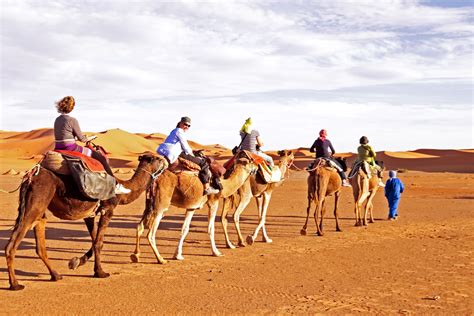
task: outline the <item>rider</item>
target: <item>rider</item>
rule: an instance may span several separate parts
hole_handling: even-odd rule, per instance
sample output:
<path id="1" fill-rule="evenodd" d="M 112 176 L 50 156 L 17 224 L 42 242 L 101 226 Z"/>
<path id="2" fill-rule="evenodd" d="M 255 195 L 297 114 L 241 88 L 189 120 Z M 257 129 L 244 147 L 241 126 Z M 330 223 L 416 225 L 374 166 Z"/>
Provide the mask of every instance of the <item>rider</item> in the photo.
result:
<path id="1" fill-rule="evenodd" d="M 55 146 L 54 150 L 62 150 L 75 151 L 98 160 L 103 166 L 106 172 L 113 177 L 113 173 L 107 161 L 106 157 L 99 152 L 79 145 L 76 143 L 76 139 L 84 143 L 93 139 L 96 138 L 95 136 L 87 137 L 83 135 L 77 119 L 68 115 L 75 107 L 75 99 L 71 96 L 67 96 L 56 103 L 57 111 L 61 114 L 56 119 L 54 123 Z M 126 188 L 121 184 L 117 182 L 115 189 L 115 194 L 126 194 L 131 192 L 131 190 Z"/>
<path id="2" fill-rule="evenodd" d="M 241 150 L 246 150 L 259 156 L 263 158 L 272 169 L 274 165 L 273 158 L 265 153 L 259 149 L 263 146 L 263 142 L 259 132 L 252 128 L 252 119 L 249 117 L 245 122 L 242 127 L 240 131 L 240 135 L 242 140 L 241 146 Z"/>
<path id="3" fill-rule="evenodd" d="M 212 187 L 211 187 L 209 183 L 211 179 L 211 173 L 209 169 L 209 165 L 205 158 L 194 156 L 193 152 L 187 141 L 184 133 L 191 127 L 191 119 L 185 116 L 181 118 L 176 127 L 171 132 L 162 144 L 157 149 L 157 153 L 158 153 L 166 158 L 170 164 L 174 163 L 178 158 L 180 156 L 185 159 L 193 162 L 197 164 L 201 167 L 199 174 L 199 178 L 204 186 L 204 195 L 216 194 L 220 191 Z"/>
<path id="4" fill-rule="evenodd" d="M 324 158 L 325 160 L 329 160 L 331 164 L 335 167 L 339 174 L 342 180 L 342 185 L 347 187 L 351 186 L 348 181 L 346 176 L 340 164 L 337 160 L 333 158 L 334 153 L 335 155 L 335 150 L 331 142 L 327 137 L 327 132 L 324 128 L 319 132 L 319 136 L 310 148 L 310 152 L 316 152 L 315 158 Z M 329 149 L 331 152 L 330 154 Z"/>
<path id="5" fill-rule="evenodd" d="M 378 186 L 384 187 L 385 186 L 383 182 L 382 181 L 382 176 L 383 178 L 382 171 L 383 171 L 381 167 L 377 165 L 375 160 L 376 154 L 372 147 L 368 144 L 369 142 L 368 138 L 366 136 L 362 136 L 359 141 L 360 145 L 357 150 L 358 150 L 358 161 L 364 161 L 368 163 L 370 167 L 376 169 L 379 180 Z"/>

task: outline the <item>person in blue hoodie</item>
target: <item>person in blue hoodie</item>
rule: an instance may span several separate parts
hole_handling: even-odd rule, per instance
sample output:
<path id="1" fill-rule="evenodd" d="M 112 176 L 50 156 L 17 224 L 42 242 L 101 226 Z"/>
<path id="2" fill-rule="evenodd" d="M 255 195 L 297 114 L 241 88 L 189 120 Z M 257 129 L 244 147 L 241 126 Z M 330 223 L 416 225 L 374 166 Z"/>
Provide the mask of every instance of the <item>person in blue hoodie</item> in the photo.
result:
<path id="1" fill-rule="evenodd" d="M 389 178 L 386 183 L 385 188 L 385 197 L 387 198 L 389 206 L 389 210 L 388 219 L 391 220 L 396 220 L 398 216 L 398 212 L 397 210 L 401 196 L 404 190 L 404 186 L 401 180 L 396 177 L 396 171 L 390 169 L 389 174 Z"/>

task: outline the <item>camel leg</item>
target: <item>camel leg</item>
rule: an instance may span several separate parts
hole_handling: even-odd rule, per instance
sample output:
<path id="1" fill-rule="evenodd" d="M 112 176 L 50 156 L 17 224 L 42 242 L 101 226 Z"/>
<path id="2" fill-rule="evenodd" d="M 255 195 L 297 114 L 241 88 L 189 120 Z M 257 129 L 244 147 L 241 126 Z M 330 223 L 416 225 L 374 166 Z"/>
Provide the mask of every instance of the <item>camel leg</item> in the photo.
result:
<path id="1" fill-rule="evenodd" d="M 240 225 L 240 216 L 241 214 L 245 209 L 248 205 L 252 197 L 252 193 L 249 193 L 242 196 L 240 202 L 235 211 L 233 215 L 234 223 L 234 225 L 236 229 L 238 237 L 238 246 L 240 247 L 244 247 L 246 246 L 246 242 L 245 242 L 241 232 Z"/>
<path id="2" fill-rule="evenodd" d="M 27 182 L 23 183 L 20 192 L 20 196 L 19 214 L 10 238 L 5 248 L 5 254 L 9 275 L 10 290 L 20 290 L 24 289 L 24 286 L 19 284 L 15 275 L 14 262 L 16 251 L 28 231 L 37 221 L 41 221 L 44 216 L 46 209 L 53 197 L 55 192 L 55 186 L 48 186 L 49 190 L 40 194 L 36 190 L 35 182 L 40 180 L 36 177 L 30 185 Z M 37 245 L 38 243 L 38 237 L 41 245 L 41 238 L 44 238 L 44 230 L 42 235 L 38 234 L 37 239 Z M 55 270 L 46 264 L 50 272 Z M 39 177 L 46 174 L 40 173 Z M 23 208 L 23 215 L 20 210 Z M 41 230 L 41 227 L 37 229 Z"/>
<path id="3" fill-rule="evenodd" d="M 375 221 L 373 215 L 373 200 L 375 196 L 375 193 L 371 193 L 371 195 L 369 197 L 368 208 L 368 212 L 370 216 L 369 224 L 370 223 L 374 223 Z"/>
<path id="4" fill-rule="evenodd" d="M 221 216 L 221 223 L 223 228 L 225 239 L 226 244 L 227 248 L 234 249 L 236 248 L 232 243 L 230 240 L 228 233 L 227 226 L 228 222 L 227 218 L 228 212 L 228 205 L 230 201 L 229 198 L 224 198 L 223 201 L 223 206 Z"/>
<path id="5" fill-rule="evenodd" d="M 247 238 L 247 242 L 249 245 L 253 244 L 253 243 L 256 239 L 261 228 L 262 230 L 263 238 L 265 242 L 271 243 L 272 241 L 269 237 L 264 235 L 267 235 L 263 233 L 263 228 L 265 224 L 266 214 L 271 195 L 270 193 L 264 192 L 260 197 L 256 197 L 257 205 L 259 212 L 259 222 L 253 234 L 254 235 L 248 235 Z"/>
<path id="6" fill-rule="evenodd" d="M 307 215 L 306 220 L 304 225 L 300 232 L 301 235 L 306 235 L 307 233 L 307 228 L 310 212 L 312 203 L 312 199 L 308 194 L 308 198 Z"/>
<path id="7" fill-rule="evenodd" d="M 319 217 L 321 214 L 321 218 L 322 216 L 322 211 L 324 200 L 320 199 L 319 199 L 317 204 L 316 207 L 314 217 L 317 230 L 317 235 L 319 236 L 323 236 L 322 228 L 322 218 L 321 219 L 321 225 L 319 222 Z"/>
<path id="8" fill-rule="evenodd" d="M 321 233 L 324 234 L 323 231 L 323 220 L 325 215 L 326 207 L 326 202 L 325 204 L 326 200 L 324 196 L 321 207 L 321 212 L 320 225 L 319 225 Z"/>
<path id="9" fill-rule="evenodd" d="M 264 199 L 264 203 L 262 215 L 263 220 L 262 231 L 262 240 L 267 243 L 272 243 L 272 239 L 269 238 L 266 229 L 266 216 L 268 209 L 269 204 L 271 197 L 271 191 Z"/>
<path id="10" fill-rule="evenodd" d="M 159 225 L 164 214 L 164 211 L 159 211 L 156 216 L 150 228 L 149 229 L 147 236 L 148 241 L 152 249 L 159 264 L 165 264 L 166 260 L 162 257 L 158 250 L 156 243 L 156 233 L 158 229 Z"/>
<path id="11" fill-rule="evenodd" d="M 28 231 L 32 226 L 36 218 L 32 218 L 29 216 L 27 216 L 29 210 L 25 210 L 25 216 L 21 222 L 14 229 L 7 245 L 6 244 L 5 253 L 9 275 L 10 290 L 20 290 L 24 289 L 24 286 L 19 284 L 16 278 L 14 267 L 14 262 L 16 251 L 22 240 Z"/>
<path id="12" fill-rule="evenodd" d="M 57 281 L 62 279 L 62 276 L 54 270 L 48 259 L 47 254 L 45 242 L 45 229 L 46 219 L 44 216 L 42 219 L 38 220 L 34 228 L 36 243 L 36 252 L 48 269 L 51 276 L 51 281 Z"/>
<path id="13" fill-rule="evenodd" d="M 69 268 L 69 269 L 74 270 L 81 266 L 82 266 L 92 257 L 93 253 L 93 248 L 91 247 L 81 258 L 75 257 L 71 259 L 70 260 L 68 264 Z M 97 226 L 95 223 L 95 217 L 86 217 L 88 218 L 84 218 L 84 221 L 90 234 L 92 241 L 93 243 L 97 235 Z"/>
<path id="14" fill-rule="evenodd" d="M 215 201 L 209 204 L 208 219 L 208 234 L 210 239 L 212 251 L 213 256 L 220 257 L 218 256 L 223 256 L 223 255 L 218 249 L 215 242 L 215 219 L 218 209 L 218 200 Z"/>
<path id="15" fill-rule="evenodd" d="M 145 218 L 143 215 L 142 218 L 138 225 L 137 224 L 136 233 L 136 245 L 134 253 L 130 255 L 131 261 L 136 263 L 140 261 L 140 253 L 141 255 L 140 248 L 140 239 L 144 231 L 144 226 Z"/>
<path id="16" fill-rule="evenodd" d="M 93 245 L 95 258 L 94 265 L 94 277 L 101 278 L 106 278 L 110 276 L 110 274 L 105 272 L 102 268 L 101 263 L 101 252 L 103 245 L 104 238 L 106 229 L 113 215 L 113 208 L 117 205 L 110 205 L 107 210 L 105 214 L 101 215 L 98 226 L 97 236 L 95 240 Z"/>
<path id="17" fill-rule="evenodd" d="M 189 231 L 190 224 L 195 211 L 194 209 L 187 209 L 186 212 L 185 219 L 182 226 L 181 235 L 174 257 L 177 260 L 184 260 L 184 256 L 182 254 L 182 250 L 184 241 Z"/>
<path id="18" fill-rule="evenodd" d="M 334 209 L 334 213 L 336 224 L 336 231 L 340 232 L 342 231 L 339 225 L 338 218 L 338 211 L 337 213 L 338 208 L 338 204 L 340 195 L 340 191 L 339 191 L 335 193 L 335 200 Z"/>
<path id="19" fill-rule="evenodd" d="M 372 202 L 375 195 L 373 192 L 369 192 L 365 208 L 364 216 L 363 221 L 363 225 L 366 226 L 367 226 L 368 220 L 367 221 L 367 216 L 370 211 L 371 214 L 371 221 L 373 224 L 373 217 L 372 212 L 373 204 Z"/>

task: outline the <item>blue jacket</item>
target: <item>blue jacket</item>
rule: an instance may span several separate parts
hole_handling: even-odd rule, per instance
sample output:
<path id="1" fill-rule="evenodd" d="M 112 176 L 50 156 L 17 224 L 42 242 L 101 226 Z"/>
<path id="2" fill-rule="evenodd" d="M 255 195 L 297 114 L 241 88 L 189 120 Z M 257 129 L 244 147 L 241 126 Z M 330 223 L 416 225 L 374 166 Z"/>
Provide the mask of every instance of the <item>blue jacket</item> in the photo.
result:
<path id="1" fill-rule="evenodd" d="M 385 187 L 385 196 L 389 199 L 396 199 L 400 198 L 400 194 L 404 191 L 404 186 L 400 179 L 396 178 L 391 178 L 387 180 Z"/>

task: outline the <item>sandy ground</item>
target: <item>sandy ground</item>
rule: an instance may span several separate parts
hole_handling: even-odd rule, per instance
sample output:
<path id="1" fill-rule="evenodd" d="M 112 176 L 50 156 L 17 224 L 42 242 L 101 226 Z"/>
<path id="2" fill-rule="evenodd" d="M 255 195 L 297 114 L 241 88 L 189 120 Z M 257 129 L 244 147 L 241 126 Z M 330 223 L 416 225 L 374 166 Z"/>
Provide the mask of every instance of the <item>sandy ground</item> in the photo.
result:
<path id="1" fill-rule="evenodd" d="M 203 314 L 353 314 L 366 312 L 373 314 L 474 314 L 474 255 L 474 149 L 450 150 L 422 149 L 408 152 L 378 152 L 378 157 L 386 162 L 386 168 L 409 170 L 399 174 L 406 187 L 399 210 L 400 218 L 396 221 L 387 221 L 387 204 L 380 191 L 375 198 L 375 223 L 365 227 L 354 227 L 352 189 L 344 188 L 339 209 L 343 232 L 336 232 L 332 210 L 333 197 L 329 199 L 325 223 L 325 237 L 315 237 L 315 226 L 312 220 L 306 237 L 299 234 L 306 216 L 306 171 L 292 171 L 289 179 L 274 192 L 267 219 L 267 230 L 274 243 L 268 244 L 258 240 L 254 245 L 232 250 L 225 248 L 221 224 L 216 222 L 216 240 L 224 257 L 212 257 L 207 231 L 207 209 L 196 213 L 184 249 L 184 262 L 172 260 L 184 216 L 184 210 L 171 209 L 161 224 L 157 236 L 158 247 L 165 259 L 170 259 L 166 265 L 158 265 L 146 240 L 142 237 L 142 263 L 131 263 L 130 256 L 134 249 L 135 229 L 143 210 L 144 196 L 130 205 L 118 207 L 107 231 L 103 254 L 103 268 L 112 275 L 106 279 L 93 278 L 93 261 L 73 272 L 67 266 L 70 258 L 81 255 L 91 246 L 90 238 L 83 221 L 61 221 L 50 214 L 46 233 L 49 259 L 64 278 L 57 282 L 51 282 L 48 271 L 36 254 L 33 232 L 29 232 L 17 252 L 15 264 L 18 280 L 27 288 L 18 292 L 10 292 L 4 250 L 17 214 L 18 193 L 10 194 L 0 193 L 0 314 L 149 314 L 153 313 L 178 314 L 198 313 Z M 36 163 L 44 152 L 52 147 L 53 134 L 51 129 L 40 129 L 27 132 L 0 132 L 0 189 L 11 190 L 20 184 L 22 174 Z M 111 152 L 111 163 L 118 177 L 125 179 L 130 176 L 138 155 L 147 150 L 153 151 L 164 138 L 163 134 L 132 134 L 119 129 L 98 132 L 98 143 Z M 257 222 L 256 206 L 253 201 L 240 218 L 244 235 L 253 232 Z M 230 150 L 218 144 L 205 146 L 191 141 L 193 148 L 204 148 L 206 153 L 222 161 L 230 157 Z M 297 166 L 303 168 L 313 159 L 307 148 L 297 148 L 295 152 Z M 230 222 L 231 239 L 236 242 L 236 235 Z M 350 163 L 355 155 L 344 152 Z"/>
<path id="2" fill-rule="evenodd" d="M 399 176 L 407 187 L 399 207 L 400 218 L 396 221 L 387 221 L 387 205 L 380 191 L 375 198 L 375 223 L 365 227 L 354 227 L 353 208 L 350 189 L 345 188 L 339 208 L 343 232 L 335 232 L 334 220 L 329 207 L 325 221 L 325 237 L 315 237 L 314 220 L 310 224 L 307 237 L 299 234 L 306 215 L 306 173 L 294 171 L 286 182 L 274 192 L 269 211 L 267 229 L 274 243 L 268 244 L 258 241 L 254 245 L 233 250 L 225 249 L 221 225 L 217 223 L 216 239 L 224 257 L 212 257 L 206 229 L 207 222 L 206 209 L 196 213 L 184 249 L 185 261 L 171 260 L 179 237 L 183 214 L 182 210 L 171 209 L 163 220 L 157 235 L 158 246 L 165 259 L 170 259 L 166 265 L 158 265 L 146 240 L 142 238 L 142 263 L 131 263 L 129 256 L 134 251 L 135 227 L 140 218 L 144 203 L 144 196 L 131 205 L 118 207 L 107 232 L 103 253 L 103 268 L 112 275 L 106 279 L 93 278 L 93 261 L 75 271 L 68 270 L 67 263 L 70 258 L 81 254 L 90 247 L 90 239 L 82 221 L 61 221 L 50 215 L 46 233 L 49 258 L 64 278 L 59 282 L 51 282 L 46 268 L 35 253 L 35 241 L 31 230 L 23 241 L 16 257 L 16 269 L 19 282 L 27 287 L 19 292 L 8 291 L 8 277 L 3 250 L 11 234 L 11 229 L 17 214 L 18 194 L 1 194 L 0 233 L 0 314 L 149 314 L 153 313 L 180 314 L 243 314 L 356 314 L 360 313 L 383 314 L 474 314 L 474 278 L 474 173 L 430 173 L 409 170 Z M 257 222 L 255 202 L 243 212 L 242 225 L 245 234 L 252 232 Z M 11 190 L 19 184 L 20 176 L 4 175 L 0 177 L 0 188 Z M 237 239 L 231 225 L 232 241 Z"/>

